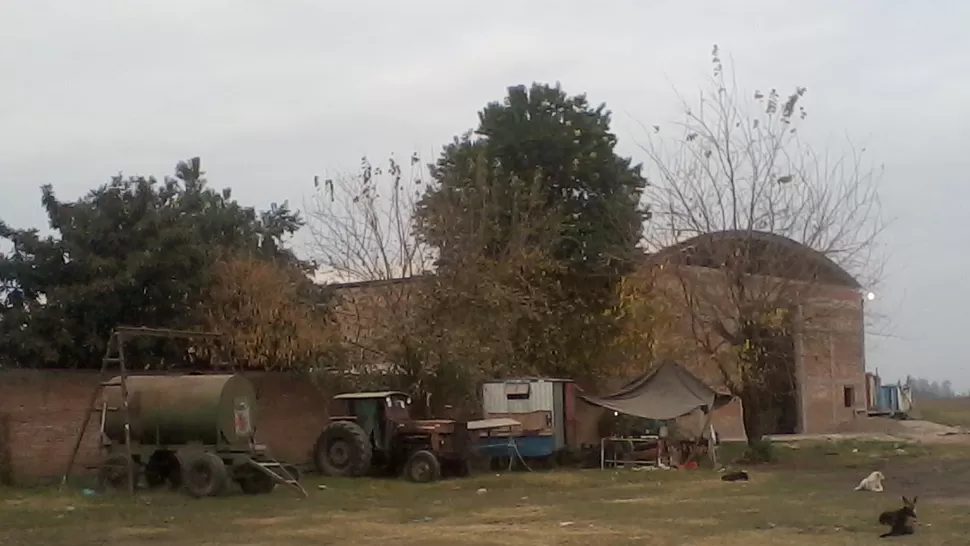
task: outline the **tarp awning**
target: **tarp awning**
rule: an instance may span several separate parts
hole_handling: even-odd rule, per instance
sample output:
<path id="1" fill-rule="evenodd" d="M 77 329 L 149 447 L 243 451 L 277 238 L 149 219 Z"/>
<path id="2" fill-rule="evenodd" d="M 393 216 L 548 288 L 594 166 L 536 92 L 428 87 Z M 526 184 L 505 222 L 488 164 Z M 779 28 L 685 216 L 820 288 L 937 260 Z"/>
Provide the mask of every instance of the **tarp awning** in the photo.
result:
<path id="1" fill-rule="evenodd" d="M 602 397 L 582 395 L 586 402 L 624 414 L 648 419 L 663 420 L 673 419 L 689 414 L 698 409 L 714 410 L 727 404 L 734 398 L 730 395 L 719 393 L 710 387 L 677 363 L 666 360 L 653 370 L 629 383 L 618 392 Z"/>

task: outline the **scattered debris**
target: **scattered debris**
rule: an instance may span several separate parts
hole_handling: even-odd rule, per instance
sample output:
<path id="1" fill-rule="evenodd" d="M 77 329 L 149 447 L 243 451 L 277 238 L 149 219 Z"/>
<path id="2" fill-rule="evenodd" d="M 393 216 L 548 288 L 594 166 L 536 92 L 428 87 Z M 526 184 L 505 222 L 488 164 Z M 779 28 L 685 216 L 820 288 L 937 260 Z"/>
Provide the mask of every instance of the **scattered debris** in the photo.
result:
<path id="1" fill-rule="evenodd" d="M 487 489 L 485 488 L 480 488 L 475 492 L 479 495 L 487 493 Z"/>
<path id="2" fill-rule="evenodd" d="M 570 521 L 562 521 L 564 522 L 560 522 L 559 526 L 561 527 L 565 527 L 569 526 L 574 525 L 574 522 Z"/>

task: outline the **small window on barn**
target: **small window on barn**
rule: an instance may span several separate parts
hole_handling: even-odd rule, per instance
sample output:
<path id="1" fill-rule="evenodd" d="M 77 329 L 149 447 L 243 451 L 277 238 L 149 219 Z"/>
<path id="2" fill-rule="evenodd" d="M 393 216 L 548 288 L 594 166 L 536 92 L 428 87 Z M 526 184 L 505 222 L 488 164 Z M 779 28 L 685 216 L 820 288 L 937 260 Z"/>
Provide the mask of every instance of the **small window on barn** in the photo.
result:
<path id="1" fill-rule="evenodd" d="M 527 383 L 510 383 L 505 385 L 505 392 L 507 400 L 527 400 L 530 396 L 530 385 Z"/>
<path id="2" fill-rule="evenodd" d="M 854 397 L 854 387 L 850 386 L 846 386 L 843 388 L 844 402 L 844 407 L 849 408 L 853 408 L 855 404 Z"/>

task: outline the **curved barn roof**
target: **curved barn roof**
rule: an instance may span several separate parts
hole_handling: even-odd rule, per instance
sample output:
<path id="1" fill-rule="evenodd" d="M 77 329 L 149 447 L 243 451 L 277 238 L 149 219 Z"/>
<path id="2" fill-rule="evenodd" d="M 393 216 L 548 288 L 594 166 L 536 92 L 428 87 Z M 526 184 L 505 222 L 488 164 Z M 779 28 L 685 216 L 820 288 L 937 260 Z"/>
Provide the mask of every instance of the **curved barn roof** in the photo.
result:
<path id="1" fill-rule="evenodd" d="M 692 265 L 707 267 L 717 267 L 717 256 L 725 256 L 740 243 L 757 246 L 758 255 L 764 257 L 757 266 L 758 273 L 787 278 L 801 278 L 811 272 L 812 280 L 858 289 L 862 286 L 851 274 L 824 254 L 787 237 L 768 232 L 741 230 L 728 230 L 703 234 L 667 247 L 651 255 L 648 261 L 655 262 L 664 261 L 677 255 L 686 256 Z"/>

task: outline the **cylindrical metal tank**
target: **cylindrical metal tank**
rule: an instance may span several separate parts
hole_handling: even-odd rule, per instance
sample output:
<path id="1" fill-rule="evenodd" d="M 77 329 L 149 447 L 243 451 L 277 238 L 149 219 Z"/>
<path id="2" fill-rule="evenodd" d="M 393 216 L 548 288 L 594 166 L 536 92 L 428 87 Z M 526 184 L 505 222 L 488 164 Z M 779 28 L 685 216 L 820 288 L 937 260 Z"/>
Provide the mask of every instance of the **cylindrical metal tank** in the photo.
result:
<path id="1" fill-rule="evenodd" d="M 229 445 L 241 446 L 248 443 L 254 434 L 257 405 L 254 386 L 246 377 L 233 374 L 217 375 L 145 376 L 128 376 L 126 381 L 132 441 L 144 444 L 175 444 L 200 443 L 210 445 Z M 109 439 L 118 443 L 124 442 L 124 423 L 120 377 L 114 377 L 104 388 L 103 397 L 106 407 L 104 430 Z"/>

